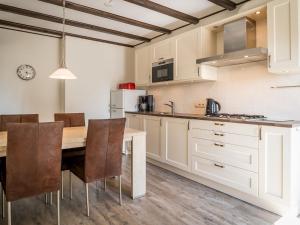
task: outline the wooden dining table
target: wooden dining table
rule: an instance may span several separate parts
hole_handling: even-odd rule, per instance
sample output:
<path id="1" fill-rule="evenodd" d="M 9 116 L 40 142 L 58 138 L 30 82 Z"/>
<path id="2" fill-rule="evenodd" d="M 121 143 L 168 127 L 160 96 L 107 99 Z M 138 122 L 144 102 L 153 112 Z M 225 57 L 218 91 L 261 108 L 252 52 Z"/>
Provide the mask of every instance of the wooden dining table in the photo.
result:
<path id="1" fill-rule="evenodd" d="M 129 128 L 125 128 L 124 135 L 124 141 L 131 143 L 131 193 L 132 200 L 144 196 L 146 192 L 146 132 Z M 68 127 L 63 130 L 62 150 L 67 149 L 86 146 L 87 128 L 85 127 Z M 5 132 L 0 132 L 0 157 L 6 157 L 7 151 L 7 132 L 3 131 Z"/>

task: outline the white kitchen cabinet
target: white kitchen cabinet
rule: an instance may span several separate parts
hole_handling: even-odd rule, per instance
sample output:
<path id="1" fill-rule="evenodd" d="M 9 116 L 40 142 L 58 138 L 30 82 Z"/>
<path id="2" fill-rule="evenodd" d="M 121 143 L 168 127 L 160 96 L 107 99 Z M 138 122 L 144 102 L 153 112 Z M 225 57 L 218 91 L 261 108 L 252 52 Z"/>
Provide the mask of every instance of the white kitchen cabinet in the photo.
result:
<path id="1" fill-rule="evenodd" d="M 168 59 L 174 58 L 174 51 L 172 48 L 171 42 L 170 39 L 166 39 L 166 40 L 161 41 L 152 45 L 151 48 L 151 61 L 152 63 Z"/>
<path id="2" fill-rule="evenodd" d="M 246 170 L 258 173 L 258 148 L 251 148 L 239 145 L 228 144 L 223 142 L 215 141 L 199 138 L 194 138 L 190 137 L 189 142 L 189 146 L 190 152 L 193 156 L 197 156 L 206 159 L 240 168 Z"/>
<path id="3" fill-rule="evenodd" d="M 135 50 L 135 81 L 136 85 L 140 86 L 144 86 L 148 85 L 151 81 L 151 68 L 150 51 L 150 47 L 148 46 L 144 47 L 138 48 Z"/>
<path id="4" fill-rule="evenodd" d="M 300 71 L 300 46 L 300 5 L 299 0 L 275 0 L 268 3 L 267 7 L 268 35 L 269 68 L 269 71 L 273 73 L 294 73 Z"/>
<path id="5" fill-rule="evenodd" d="M 146 143 L 147 157 L 160 161 L 162 160 L 161 143 L 161 126 L 162 120 L 160 117 L 152 116 L 145 116 L 144 119 L 144 131 L 146 131 Z"/>
<path id="6" fill-rule="evenodd" d="M 205 159 L 198 157 L 192 156 L 192 172 L 196 174 L 209 179 L 241 191 L 247 193 L 258 196 L 258 177 L 257 173 L 252 172 L 245 170 L 240 169 L 232 166 L 210 160 Z"/>
<path id="7" fill-rule="evenodd" d="M 143 116 L 135 114 L 126 114 L 126 127 L 129 128 L 135 129 L 138 130 L 143 130 Z"/>
<path id="8" fill-rule="evenodd" d="M 189 121 L 184 119 L 172 118 L 168 118 L 166 117 L 162 119 L 162 143 L 163 159 L 166 163 L 183 170 L 190 170 L 189 162 L 188 145 L 188 127 Z"/>
<path id="9" fill-rule="evenodd" d="M 175 51 L 175 68 L 174 72 L 175 74 L 174 79 L 177 80 L 181 80 L 194 79 L 198 77 L 198 68 L 196 63 L 196 59 L 197 59 L 199 55 L 198 52 L 198 33 L 195 29 L 191 31 L 187 32 L 177 36 L 172 39 L 172 44 L 174 45 Z"/>
<path id="10" fill-rule="evenodd" d="M 196 59 L 205 57 L 212 56 L 213 48 L 211 49 L 212 41 L 207 40 L 209 31 L 203 28 L 199 28 L 181 34 L 172 38 L 172 46 L 175 50 L 175 61 L 174 80 L 217 80 L 217 69 L 209 66 L 196 64 Z"/>
<path id="11" fill-rule="evenodd" d="M 277 127 L 266 126 L 262 126 L 261 131 L 261 138 L 259 146 L 259 181 L 260 185 L 259 190 L 259 194 L 260 198 L 274 202 L 282 204 L 288 204 L 290 197 L 290 184 L 291 174 L 289 170 L 291 165 L 290 156 L 291 151 L 290 146 L 291 140 L 290 129 Z"/>

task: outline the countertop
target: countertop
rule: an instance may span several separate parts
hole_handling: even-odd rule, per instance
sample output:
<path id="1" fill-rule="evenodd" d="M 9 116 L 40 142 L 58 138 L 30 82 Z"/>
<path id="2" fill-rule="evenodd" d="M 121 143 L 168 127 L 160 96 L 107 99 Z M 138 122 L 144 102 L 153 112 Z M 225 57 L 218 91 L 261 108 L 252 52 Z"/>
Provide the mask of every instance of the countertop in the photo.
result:
<path id="1" fill-rule="evenodd" d="M 230 119 L 226 118 L 208 117 L 200 115 L 194 114 L 179 113 L 175 113 L 174 115 L 170 113 L 154 112 L 125 112 L 131 114 L 145 115 L 152 116 L 169 117 L 176 118 L 189 119 L 202 120 L 213 121 L 228 122 L 235 123 L 250 124 L 257 125 L 272 126 L 289 128 L 300 127 L 300 121 L 290 120 L 279 121 L 275 120 L 261 119 L 251 119 L 247 120 L 230 118 Z"/>

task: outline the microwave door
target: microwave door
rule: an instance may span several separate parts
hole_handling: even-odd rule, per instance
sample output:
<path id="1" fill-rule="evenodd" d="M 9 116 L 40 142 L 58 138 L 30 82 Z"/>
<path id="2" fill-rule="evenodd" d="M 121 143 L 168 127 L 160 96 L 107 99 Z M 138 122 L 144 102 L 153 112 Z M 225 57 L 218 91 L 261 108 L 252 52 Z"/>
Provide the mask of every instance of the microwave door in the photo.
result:
<path id="1" fill-rule="evenodd" d="M 173 67 L 174 63 L 167 63 L 167 64 L 163 62 L 164 63 L 155 63 L 152 68 L 152 82 L 157 82 L 168 81 L 173 80 Z"/>

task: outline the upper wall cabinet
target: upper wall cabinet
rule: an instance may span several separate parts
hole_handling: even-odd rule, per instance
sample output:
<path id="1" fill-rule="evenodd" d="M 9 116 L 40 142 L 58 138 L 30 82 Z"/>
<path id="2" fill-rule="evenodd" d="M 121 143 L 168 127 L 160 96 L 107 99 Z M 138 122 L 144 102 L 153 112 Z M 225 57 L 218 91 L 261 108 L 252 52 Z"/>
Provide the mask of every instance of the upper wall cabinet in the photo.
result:
<path id="1" fill-rule="evenodd" d="M 136 49 L 135 54 L 135 82 L 137 85 L 144 86 L 148 85 L 150 83 L 151 75 L 151 68 L 150 53 L 150 49 L 147 45 L 146 47 L 138 48 Z"/>
<path id="2" fill-rule="evenodd" d="M 294 73 L 300 71 L 300 58 L 299 54 L 300 48 L 299 49 L 300 39 L 300 21 L 299 15 L 300 9 L 299 4 L 299 0 L 275 0 L 268 3 L 267 9 L 268 21 L 268 40 L 269 62 L 269 71 L 273 73 Z"/>
<path id="3" fill-rule="evenodd" d="M 172 58 L 174 58 L 174 53 L 171 44 L 170 39 L 168 39 L 163 41 L 162 41 L 155 44 L 151 47 L 151 63 L 156 62 Z"/>
<path id="4" fill-rule="evenodd" d="M 212 68 L 201 68 L 204 66 L 198 66 L 196 63 L 196 59 L 211 56 L 213 51 L 212 42 L 208 38 L 209 32 L 204 28 L 200 28 L 175 36 L 172 40 L 172 48 L 175 49 L 175 72 L 174 76 L 175 80 L 194 80 L 199 79 L 212 80 L 216 80 L 216 69 Z"/>
<path id="5" fill-rule="evenodd" d="M 197 67 L 196 60 L 198 56 L 198 45 L 199 41 L 198 32 L 194 30 L 192 30 L 192 31 L 184 33 L 180 35 L 175 37 L 172 41 L 172 45 L 174 45 L 175 51 L 175 80 L 184 80 L 192 78 L 196 78 L 198 75 L 198 71 Z"/>

